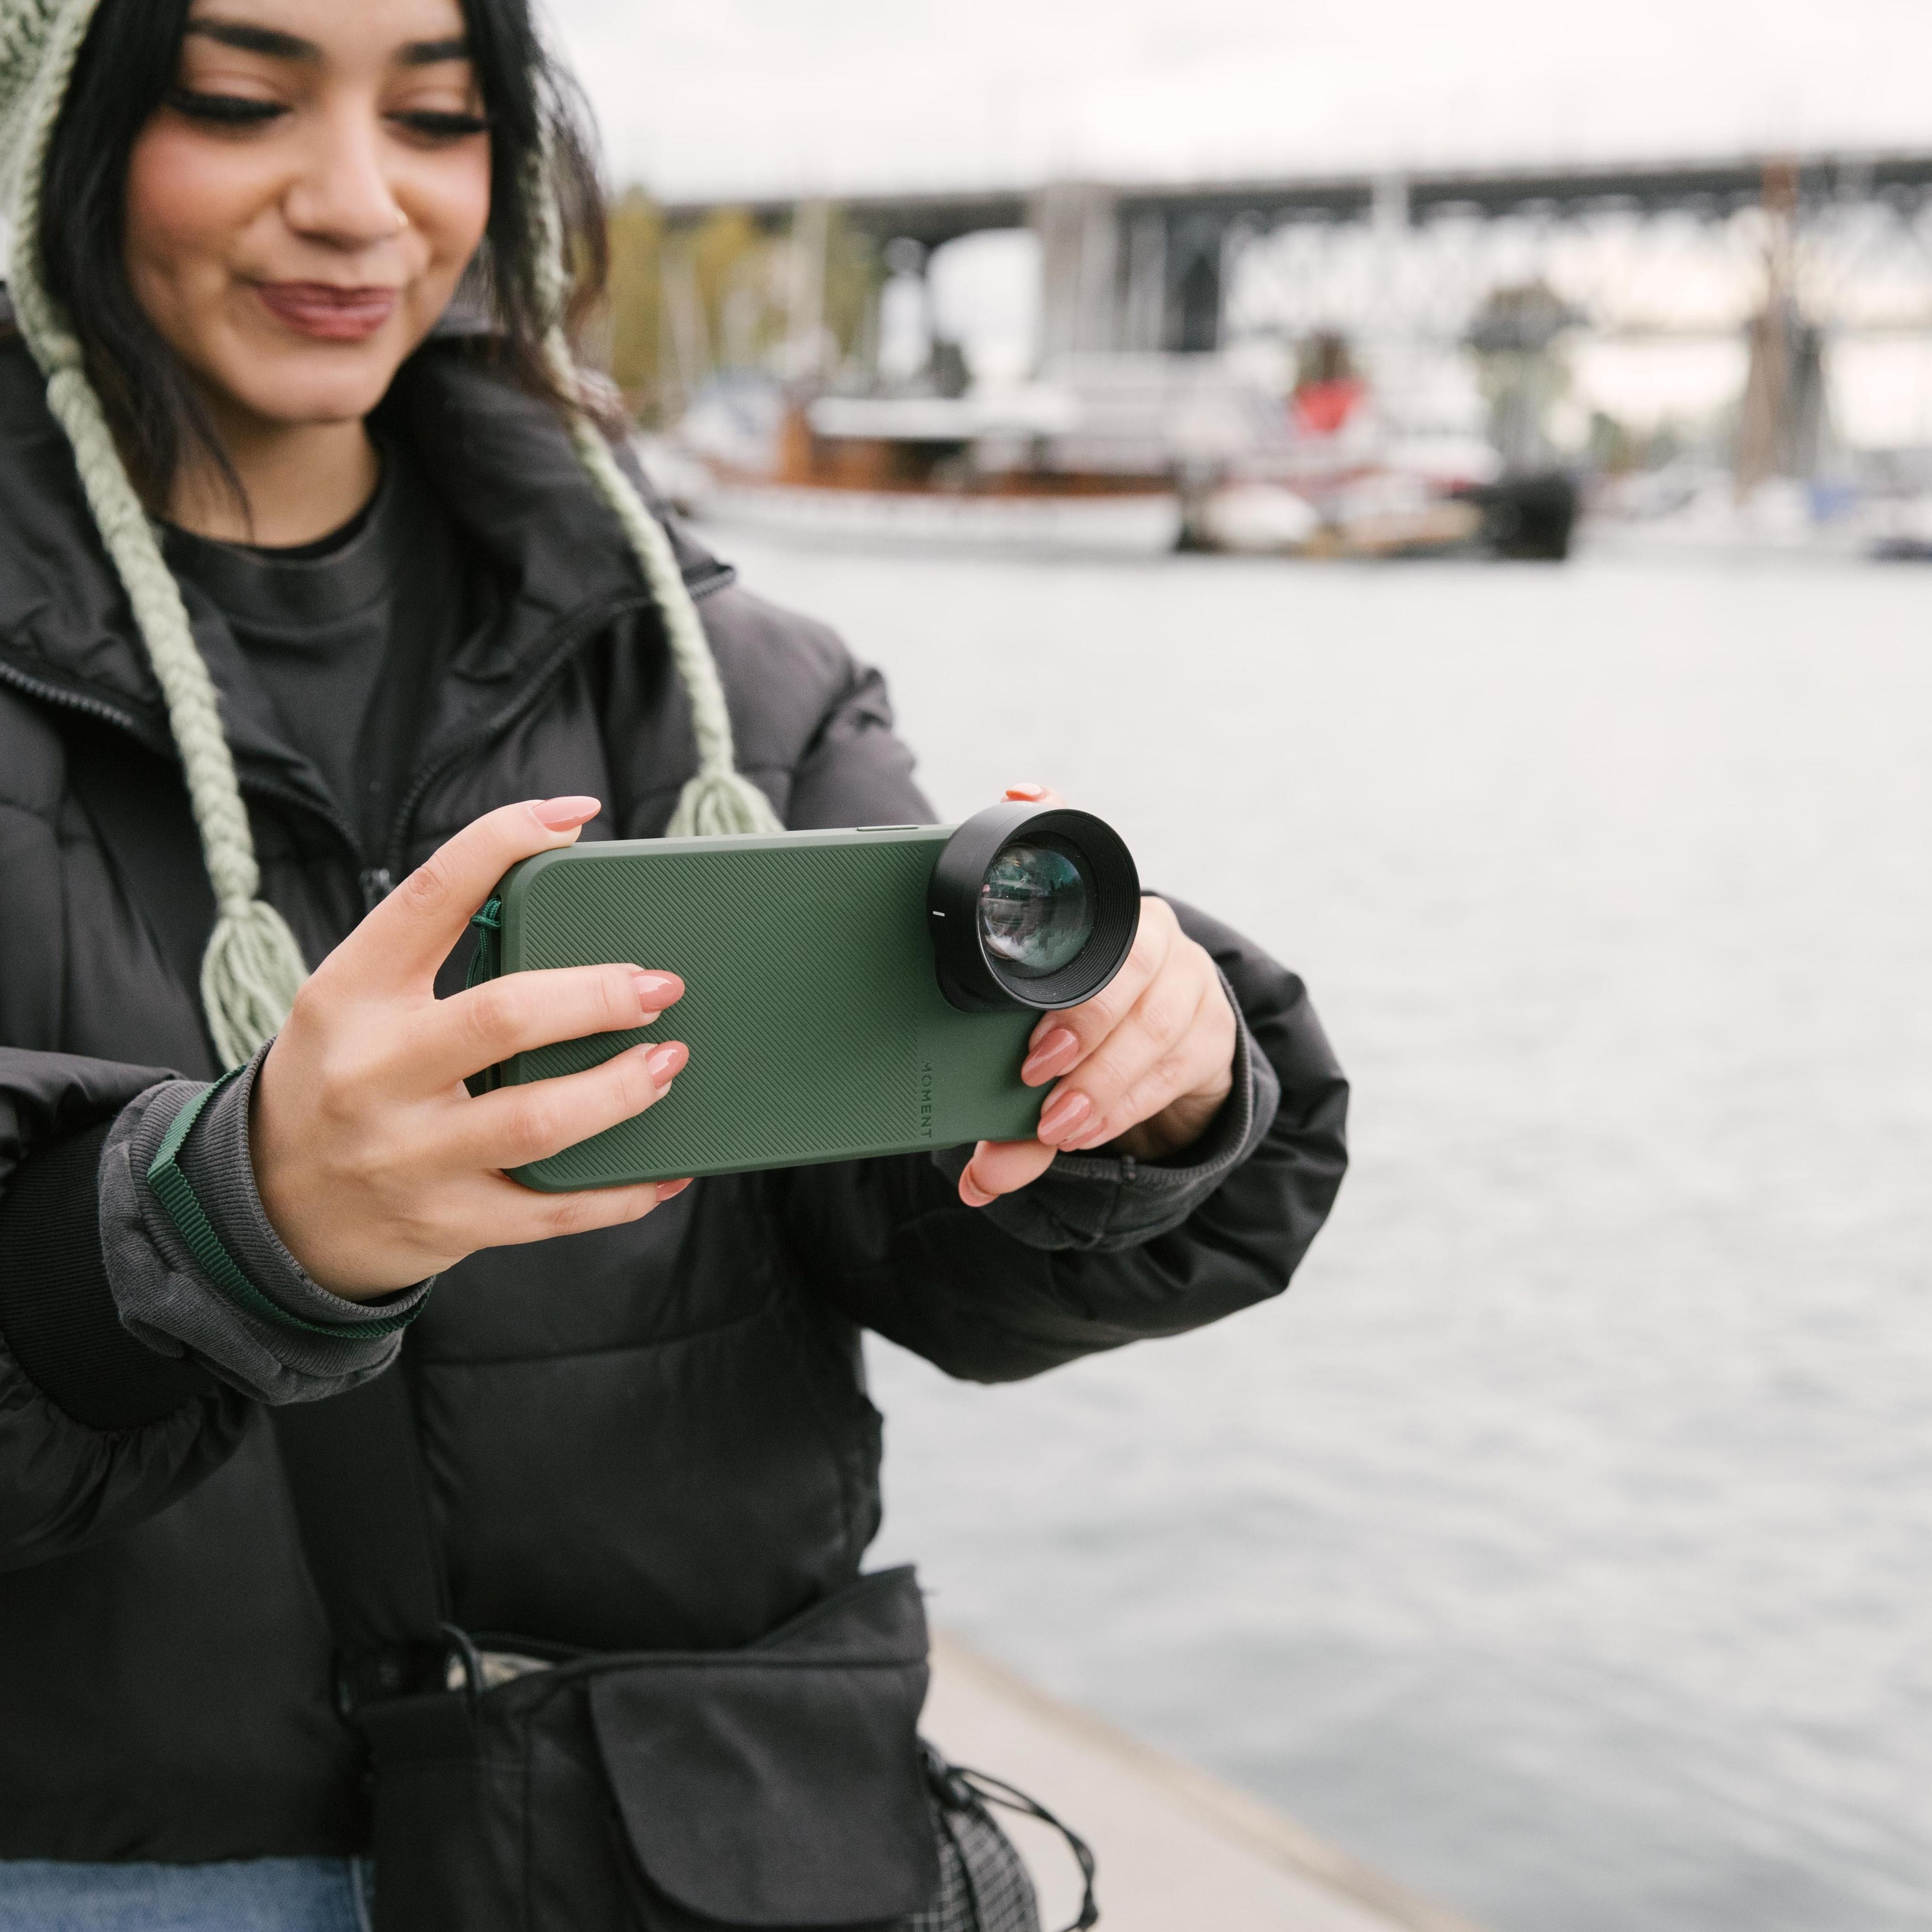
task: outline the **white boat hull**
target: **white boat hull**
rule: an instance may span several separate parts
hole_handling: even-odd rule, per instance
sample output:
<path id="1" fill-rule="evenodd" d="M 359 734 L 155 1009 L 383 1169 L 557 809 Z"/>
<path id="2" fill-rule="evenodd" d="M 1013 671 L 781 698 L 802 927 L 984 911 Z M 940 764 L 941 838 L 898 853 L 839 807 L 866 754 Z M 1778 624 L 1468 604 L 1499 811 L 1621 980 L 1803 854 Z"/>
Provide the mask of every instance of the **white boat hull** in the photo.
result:
<path id="1" fill-rule="evenodd" d="M 1088 496 L 1002 496 L 918 491 L 878 492 L 794 486 L 719 483 L 709 493 L 702 509 L 707 520 L 826 539 L 868 543 L 1153 556 L 1174 550 L 1181 534 L 1183 514 L 1179 496 L 1172 492 Z"/>

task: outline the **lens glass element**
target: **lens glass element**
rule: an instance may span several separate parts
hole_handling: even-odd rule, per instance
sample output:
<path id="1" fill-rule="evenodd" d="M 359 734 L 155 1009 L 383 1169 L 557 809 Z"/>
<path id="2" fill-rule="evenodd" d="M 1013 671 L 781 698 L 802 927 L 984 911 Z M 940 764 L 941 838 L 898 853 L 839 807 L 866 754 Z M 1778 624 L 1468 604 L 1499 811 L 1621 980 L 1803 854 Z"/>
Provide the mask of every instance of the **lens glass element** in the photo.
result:
<path id="1" fill-rule="evenodd" d="M 1096 898 L 1084 867 L 1069 854 L 1042 844 L 1018 843 L 1000 852 L 986 875 L 979 896 L 980 930 L 988 952 L 1023 976 L 1044 976 L 1058 972 L 1073 961 L 1094 932 Z"/>

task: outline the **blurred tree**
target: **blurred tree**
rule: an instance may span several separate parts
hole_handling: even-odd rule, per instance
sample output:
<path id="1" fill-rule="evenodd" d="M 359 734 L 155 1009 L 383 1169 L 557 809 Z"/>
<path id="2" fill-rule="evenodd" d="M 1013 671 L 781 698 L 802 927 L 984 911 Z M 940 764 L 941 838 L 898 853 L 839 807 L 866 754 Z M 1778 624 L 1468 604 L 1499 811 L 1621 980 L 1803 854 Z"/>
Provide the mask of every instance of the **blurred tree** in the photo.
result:
<path id="1" fill-rule="evenodd" d="M 881 252 L 872 238 L 854 230 L 843 210 L 836 206 L 830 210 L 826 238 L 824 279 L 824 323 L 837 346 L 839 359 L 850 379 L 868 382 L 876 364 L 878 302 L 886 274 Z"/>
<path id="2" fill-rule="evenodd" d="M 718 346 L 720 362 L 739 367 L 752 364 L 772 345 L 784 320 L 774 313 L 772 242 L 758 228 L 749 212 L 741 208 L 722 208 L 710 211 L 688 237 L 679 236 L 673 246 L 685 254 L 711 344 Z"/>
<path id="3" fill-rule="evenodd" d="M 1592 469 L 1606 473 L 1622 473 L 1638 467 L 1641 452 L 1639 442 L 1627 425 L 1610 413 L 1600 409 L 1590 412 L 1587 458 Z"/>
<path id="4" fill-rule="evenodd" d="M 662 213 L 653 200 L 640 188 L 626 190 L 610 206 L 608 225 L 610 260 L 606 322 L 608 370 L 632 411 L 641 419 L 655 420 L 662 413 L 663 267 L 665 232 Z"/>
<path id="5" fill-rule="evenodd" d="M 610 269 L 606 310 L 590 329 L 586 351 L 604 362 L 632 413 L 647 424 L 676 417 L 704 379 L 719 369 L 777 370 L 796 320 L 790 311 L 798 287 L 793 247 L 808 244 L 824 250 L 819 302 L 828 350 L 824 375 L 840 365 L 849 382 L 869 373 L 875 352 L 877 300 L 884 274 L 878 248 L 835 208 L 824 212 L 816 232 L 768 235 L 743 208 L 713 208 L 694 227 L 672 229 L 650 194 L 634 186 L 614 198 L 609 212 Z"/>
<path id="6" fill-rule="evenodd" d="M 1491 408 L 1490 434 L 1510 472 L 1532 474 L 1556 460 L 1548 428 L 1551 410 L 1570 388 L 1570 374 L 1560 346 L 1562 338 L 1582 320 L 1582 314 L 1546 284 L 1540 280 L 1493 289 L 1476 314 L 1465 340 L 1477 358 L 1479 386 Z"/>

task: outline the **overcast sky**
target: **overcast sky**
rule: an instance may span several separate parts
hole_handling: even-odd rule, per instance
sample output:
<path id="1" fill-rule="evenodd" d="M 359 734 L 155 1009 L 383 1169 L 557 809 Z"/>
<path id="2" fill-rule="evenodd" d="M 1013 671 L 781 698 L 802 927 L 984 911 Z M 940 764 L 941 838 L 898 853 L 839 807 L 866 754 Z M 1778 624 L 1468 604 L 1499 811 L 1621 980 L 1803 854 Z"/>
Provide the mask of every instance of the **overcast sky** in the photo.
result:
<path id="1" fill-rule="evenodd" d="M 551 20 L 593 98 L 615 180 L 642 180 L 664 195 L 1010 182 L 1075 175 L 1124 178 L 1592 157 L 1654 157 L 1789 146 L 1932 146 L 1932 0 L 1332 0 L 1319 8 L 1293 0 L 548 0 Z"/>

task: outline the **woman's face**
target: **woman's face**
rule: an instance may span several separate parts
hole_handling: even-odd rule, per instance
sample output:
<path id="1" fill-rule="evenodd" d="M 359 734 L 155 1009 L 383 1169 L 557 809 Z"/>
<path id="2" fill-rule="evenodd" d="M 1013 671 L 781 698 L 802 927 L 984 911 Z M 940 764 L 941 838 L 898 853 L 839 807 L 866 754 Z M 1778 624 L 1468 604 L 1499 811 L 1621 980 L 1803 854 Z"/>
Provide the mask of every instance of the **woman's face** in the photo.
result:
<path id="1" fill-rule="evenodd" d="M 458 0 L 194 0 L 174 89 L 136 138 L 128 178 L 125 263 L 136 299 L 217 412 L 269 425 L 344 422 L 365 416 L 444 309 L 483 236 L 489 212 L 490 152 Z"/>

